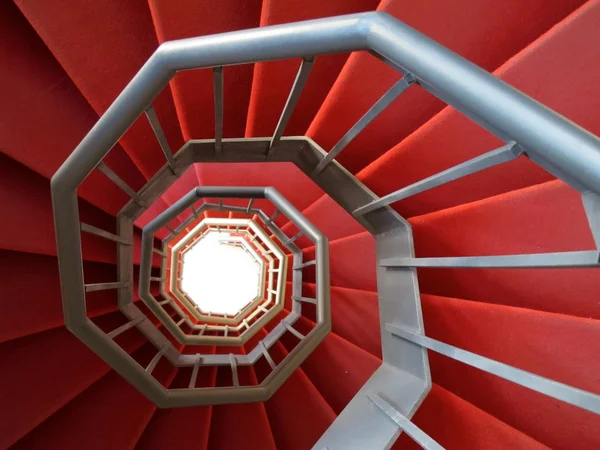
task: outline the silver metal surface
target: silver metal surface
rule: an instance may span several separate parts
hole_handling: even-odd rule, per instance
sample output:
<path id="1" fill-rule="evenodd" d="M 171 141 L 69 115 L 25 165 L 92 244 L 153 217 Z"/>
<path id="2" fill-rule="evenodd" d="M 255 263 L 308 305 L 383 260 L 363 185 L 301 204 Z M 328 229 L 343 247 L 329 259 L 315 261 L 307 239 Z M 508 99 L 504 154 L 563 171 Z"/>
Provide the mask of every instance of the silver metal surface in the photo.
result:
<path id="1" fill-rule="evenodd" d="M 310 59 L 318 55 L 368 50 L 412 80 L 504 141 L 517 143 L 530 159 L 582 192 L 600 194 L 600 139 L 387 14 L 380 12 L 350 15 L 174 41 L 162 44 L 115 100 L 52 178 L 51 185 L 65 324 L 75 335 L 159 407 L 267 400 L 328 333 L 330 328 L 328 300 L 317 305 L 318 325 L 289 353 L 285 364 L 278 365 L 259 387 L 228 388 L 167 390 L 86 316 L 77 188 L 96 166 L 132 198 L 117 217 L 118 237 L 133 242 L 133 221 L 176 180 L 176 173 L 196 162 L 263 162 L 272 148 L 269 161 L 292 161 L 342 207 L 350 213 L 379 199 L 335 161 L 335 151 L 328 154 L 308 138 L 281 138 L 276 146 L 271 145 L 273 138 L 222 139 L 222 66 L 288 58 Z M 215 140 L 189 141 L 137 194 L 101 161 L 162 90 L 178 70 L 215 67 Z M 406 419 L 411 417 L 431 386 L 426 350 L 405 339 L 398 339 L 382 328 L 383 363 L 321 439 L 321 448 L 388 448 L 398 435 L 398 427 L 391 420 L 381 421 L 381 413 L 368 398 L 367 392 L 381 392 Z M 422 338 L 423 328 L 415 269 L 390 270 L 380 262 L 415 262 L 410 225 L 386 205 L 356 218 L 374 236 L 376 244 L 380 319 L 412 331 Z M 133 246 L 118 244 L 119 308 L 133 320 L 123 326 L 135 326 L 154 342 L 166 339 L 131 302 L 133 277 Z M 517 255 L 490 258 L 529 258 L 526 265 L 510 267 L 529 267 L 532 261 L 545 267 L 571 266 L 573 261 L 582 266 L 598 263 L 598 252 L 570 252 L 551 257 L 554 265 L 538 261 L 549 255 Z M 317 299 L 329 299 L 328 241 L 318 234 L 316 242 Z M 296 320 L 301 302 L 294 301 L 294 310 L 264 343 L 267 348 Z M 293 295 L 301 298 L 302 270 L 294 270 Z M 203 355 L 202 363 L 212 361 L 227 365 L 227 355 Z M 181 364 L 193 367 L 198 360 L 197 355 L 181 355 Z M 586 212 L 597 210 L 594 198 L 585 200 Z M 304 265 L 299 252 L 293 253 L 293 268 Z M 590 217 L 590 225 L 597 242 L 597 216 Z M 171 361 L 177 357 L 169 346 L 163 355 Z M 250 355 L 246 358 L 236 357 L 235 364 L 254 358 Z M 265 226 L 276 225 L 266 217 Z"/>
<path id="2" fill-rule="evenodd" d="M 167 139 L 161 126 L 155 111 L 152 105 L 145 110 L 146 116 L 165 156 L 170 167 L 174 174 L 176 173 L 176 167 L 173 155 Z"/>
<path id="3" fill-rule="evenodd" d="M 214 98 L 215 118 L 215 151 L 217 155 L 221 155 L 223 132 L 223 112 L 224 80 L 223 67 L 214 67 L 213 72 Z"/>
<path id="4" fill-rule="evenodd" d="M 81 225 L 81 231 L 96 235 L 116 242 L 121 244 L 128 245 L 132 245 L 132 242 L 121 237 L 108 232 L 99 228 L 86 224 L 82 222 Z"/>
<path id="5" fill-rule="evenodd" d="M 451 358 L 513 382 L 530 389 L 600 415 L 600 396 L 571 386 L 548 379 L 497 361 L 455 347 L 430 338 L 394 324 L 386 323 L 385 328 L 388 332 L 401 339 L 432 350 Z"/>
<path id="6" fill-rule="evenodd" d="M 362 215 L 374 210 L 447 183 L 466 176 L 514 159 L 521 155 L 522 151 L 514 142 L 506 145 L 498 149 L 458 165 L 406 187 L 385 196 L 355 210 L 354 215 Z"/>
<path id="7" fill-rule="evenodd" d="M 85 284 L 85 291 L 90 292 L 115 289 L 126 288 L 130 286 L 130 282 L 109 282 L 105 283 Z"/>
<path id="8" fill-rule="evenodd" d="M 539 268 L 548 267 L 559 268 L 582 267 L 599 267 L 600 251 L 575 251 L 573 252 L 545 253 L 540 254 L 508 255 L 461 257 L 415 258 L 388 258 L 380 261 L 380 266 L 388 268 L 417 267 L 453 267 L 476 268 Z"/>
<path id="9" fill-rule="evenodd" d="M 368 394 L 368 398 L 405 432 L 423 448 L 427 450 L 444 450 L 444 447 L 440 446 L 437 442 L 430 437 L 403 415 L 389 403 L 375 393 Z"/>
<path id="10" fill-rule="evenodd" d="M 331 161 L 339 155 L 343 149 L 387 107 L 412 84 L 417 81 L 412 75 L 407 74 L 387 91 L 359 120 L 340 140 L 331 150 L 323 160 L 315 167 L 314 175 L 318 175 Z"/>
<path id="11" fill-rule="evenodd" d="M 144 203 L 138 194 L 123 180 L 111 169 L 103 162 L 99 162 L 96 168 L 108 178 L 131 198 L 140 206 L 145 206 Z"/>
<path id="12" fill-rule="evenodd" d="M 273 155 L 274 147 L 278 144 L 299 99 L 302 91 L 307 81 L 314 62 L 314 58 L 305 58 L 302 62 L 293 85 L 282 114 L 280 118 L 270 143 L 267 155 L 267 159 Z"/>

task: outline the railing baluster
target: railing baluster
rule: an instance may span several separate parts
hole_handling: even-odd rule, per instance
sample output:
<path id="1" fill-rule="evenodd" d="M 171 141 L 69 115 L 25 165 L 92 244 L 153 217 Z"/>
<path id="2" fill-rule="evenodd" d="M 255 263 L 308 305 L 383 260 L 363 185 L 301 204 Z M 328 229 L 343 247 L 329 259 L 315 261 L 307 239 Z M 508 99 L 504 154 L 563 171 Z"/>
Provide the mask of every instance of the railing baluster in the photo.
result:
<path id="1" fill-rule="evenodd" d="M 239 381 L 237 367 L 237 362 L 234 355 L 230 353 L 229 356 L 231 369 L 232 371 L 232 375 L 233 385 L 237 387 L 239 387 Z"/>
<path id="2" fill-rule="evenodd" d="M 154 369 L 158 363 L 159 361 L 166 352 L 169 344 L 165 344 L 160 350 L 153 358 L 145 369 L 148 374 L 151 374 Z"/>
<path id="3" fill-rule="evenodd" d="M 600 395 L 594 394 L 514 367 L 427 337 L 391 323 L 387 323 L 384 328 L 397 337 L 423 347 L 505 379 L 540 393 L 595 413 L 600 415 Z"/>
<path id="4" fill-rule="evenodd" d="M 265 314 L 269 312 L 268 311 L 262 304 L 260 305 L 259 305 L 258 309 L 265 313 Z"/>
<path id="5" fill-rule="evenodd" d="M 258 342 L 258 344 L 262 353 L 265 358 L 265 359 L 273 370 L 275 370 L 277 366 L 269 353 L 267 348 L 262 340 Z"/>
<path id="6" fill-rule="evenodd" d="M 146 116 L 163 152 L 167 160 L 169 166 L 173 174 L 177 175 L 176 167 L 176 163 L 172 152 L 167 139 L 161 126 L 158 118 L 154 109 L 151 104 L 145 111 Z"/>
<path id="7" fill-rule="evenodd" d="M 411 85 L 417 81 L 412 74 L 407 73 L 378 100 L 340 140 L 331 150 L 319 163 L 313 171 L 312 176 L 318 175 L 365 127 Z"/>
<path id="8" fill-rule="evenodd" d="M 160 306 L 168 304 L 172 302 L 172 299 L 167 299 L 165 300 L 164 300 L 160 302 L 159 303 Z"/>
<path id="9" fill-rule="evenodd" d="M 145 207 L 147 205 L 136 192 L 123 180 L 111 169 L 102 161 L 95 167 L 102 173 L 114 183 L 122 190 L 131 197 L 132 200 L 139 206 Z"/>
<path id="10" fill-rule="evenodd" d="M 186 321 L 186 317 L 183 317 L 180 321 L 175 324 L 178 326 L 178 327 Z"/>
<path id="11" fill-rule="evenodd" d="M 523 152 L 522 148 L 515 143 L 511 142 L 505 146 L 472 159 L 401 189 L 356 209 L 352 215 L 359 216 L 382 207 L 418 194 L 442 185 L 455 180 L 512 160 L 520 156 Z"/>
<path id="12" fill-rule="evenodd" d="M 130 321 L 108 333 L 107 334 L 108 337 L 112 339 L 116 338 L 117 336 L 135 326 L 148 319 L 147 318 L 146 316 L 141 316 L 137 318 Z"/>
<path id="13" fill-rule="evenodd" d="M 196 382 L 198 374 L 200 364 L 201 360 L 201 355 L 197 353 L 193 368 L 188 388 L 192 389 L 196 387 Z"/>
<path id="14" fill-rule="evenodd" d="M 303 297 L 292 297 L 292 300 L 308 303 L 315 304 L 315 305 L 317 304 L 317 300 L 315 298 Z"/>
<path id="15" fill-rule="evenodd" d="M 150 277 L 150 281 L 155 281 L 162 282 L 163 280 L 163 278 L 161 277 Z"/>
<path id="16" fill-rule="evenodd" d="M 301 270 L 306 267 L 314 265 L 316 265 L 316 260 L 312 260 L 310 261 L 309 261 L 293 267 L 293 270 Z"/>
<path id="17" fill-rule="evenodd" d="M 600 260 L 600 251 L 582 251 L 549 253 L 513 255 L 480 256 L 464 257 L 396 258 L 384 259 L 380 261 L 380 266 L 392 268 L 424 267 L 475 268 L 538 268 L 551 267 L 558 268 L 581 267 L 598 267 Z"/>
<path id="18" fill-rule="evenodd" d="M 302 334 L 291 325 L 287 322 L 283 321 L 284 327 L 291 333 L 299 339 L 302 340 L 306 337 Z"/>
<path id="19" fill-rule="evenodd" d="M 254 200 L 254 198 L 250 198 L 249 203 L 246 210 L 246 213 L 249 214 L 253 204 Z"/>
<path id="20" fill-rule="evenodd" d="M 309 75 L 314 63 L 314 58 L 311 57 L 303 59 L 292 88 L 289 95 L 285 106 L 270 143 L 267 155 L 267 159 L 273 155 L 275 149 L 274 148 L 279 142 L 292 115 L 294 109 L 300 97 L 302 91 L 308 79 Z"/>
<path id="21" fill-rule="evenodd" d="M 193 204 L 192 206 L 191 204 L 191 210 L 194 217 L 197 218 L 198 216 L 198 211 Z"/>
<path id="22" fill-rule="evenodd" d="M 294 242 L 304 234 L 301 230 L 299 233 L 298 233 L 294 236 L 285 240 L 283 243 L 286 246 Z"/>
<path id="23" fill-rule="evenodd" d="M 130 241 L 119 236 L 106 231 L 88 224 L 81 222 L 80 227 L 81 231 L 99 236 L 116 242 L 125 245 L 133 245 Z"/>
<path id="24" fill-rule="evenodd" d="M 108 283 L 103 283 L 85 284 L 85 292 L 92 292 L 104 290 L 114 289 L 127 288 L 131 286 L 131 282 L 106 282 Z"/>
<path id="25" fill-rule="evenodd" d="M 374 404 L 392 420 L 397 424 L 399 428 L 405 432 L 423 448 L 427 450 L 444 450 L 444 448 L 419 428 L 390 404 L 378 395 L 371 392 L 368 397 Z"/>
<path id="26" fill-rule="evenodd" d="M 203 324 L 201 330 L 200 328 L 200 332 L 198 334 L 199 336 L 203 335 L 207 328 L 207 324 Z"/>
<path id="27" fill-rule="evenodd" d="M 214 98 L 215 116 L 215 151 L 217 156 L 220 156 L 222 151 L 223 123 L 223 94 L 224 88 L 223 71 L 223 67 L 215 67 L 213 70 Z"/>
<path id="28" fill-rule="evenodd" d="M 265 222 L 265 226 L 266 224 L 267 226 L 272 223 L 277 217 L 280 213 L 280 210 L 276 210 L 272 216 Z"/>
<path id="29" fill-rule="evenodd" d="M 159 249 L 155 248 L 152 249 L 153 252 L 158 254 L 159 255 L 163 258 L 167 258 L 167 254 L 163 252 Z"/>
<path id="30" fill-rule="evenodd" d="M 228 325 L 225 325 L 224 333 L 224 337 L 228 337 L 229 329 Z"/>
<path id="31" fill-rule="evenodd" d="M 169 232 L 171 235 L 175 235 L 176 233 L 176 231 L 168 225 L 165 225 L 165 227 Z"/>

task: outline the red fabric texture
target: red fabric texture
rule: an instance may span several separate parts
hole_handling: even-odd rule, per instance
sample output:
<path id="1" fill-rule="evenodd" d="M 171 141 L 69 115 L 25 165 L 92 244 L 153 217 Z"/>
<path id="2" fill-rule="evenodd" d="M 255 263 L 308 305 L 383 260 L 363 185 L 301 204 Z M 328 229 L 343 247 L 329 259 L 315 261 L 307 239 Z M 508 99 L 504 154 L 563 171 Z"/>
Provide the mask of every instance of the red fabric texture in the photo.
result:
<path id="1" fill-rule="evenodd" d="M 4 362 L 0 378 L 0 385 L 11 387 L 2 391 L 2 403 L 5 407 L 0 410 L 0 446 L 6 448 L 32 430 L 86 389 L 109 371 L 109 367 L 67 330 L 64 327 L 6 342 L 0 346 L 0 354 Z M 126 351 L 132 352 L 146 341 L 141 335 L 123 335 L 120 343 Z M 108 328 L 120 323 L 120 311 L 99 319 L 95 322 Z M 39 370 L 42 366 L 44 379 L 52 381 L 41 383 Z"/>
<path id="2" fill-rule="evenodd" d="M 23 164 L 46 178 L 50 178 L 98 119 L 98 115 L 92 109 L 33 29 L 12 2 L 3 2 L 0 6 L 0 60 L 9 61 L 10 70 L 0 70 L 0 115 L 2 119 L 0 129 L 0 151 Z M 128 199 L 127 195 L 95 170 L 78 189 L 78 195 L 110 213 L 115 215 Z M 104 161 L 133 187 L 139 189 L 144 182 L 143 178 L 118 144 Z"/>
<path id="3" fill-rule="evenodd" d="M 525 3 L 517 0 L 498 2 L 493 0 L 454 2 L 428 0 L 408 5 L 394 0 L 383 0 L 377 10 L 389 13 L 438 42 L 487 70 L 494 70 L 581 4 L 582 0 L 555 2 L 551 5 L 542 0 Z M 366 53 L 357 53 L 350 58 L 333 87 L 307 133 L 328 151 L 385 92 L 400 77 L 398 73 Z M 380 115 L 346 147 L 337 159 L 354 174 L 417 129 L 442 108 L 443 104 L 432 96 L 417 88 L 411 88 Z"/>
<path id="4" fill-rule="evenodd" d="M 242 29 L 257 27 L 259 23 L 261 0 L 252 0 L 241 2 L 234 0 L 211 0 L 199 2 L 194 0 L 182 0 L 175 2 L 167 0 L 150 0 L 149 4 L 159 42 L 176 39 L 208 35 Z M 213 78 L 211 69 L 179 72 L 171 82 L 174 100 L 185 140 L 213 138 L 215 133 Z M 224 114 L 223 132 L 225 137 L 243 137 L 252 81 L 252 65 L 224 67 Z"/>
<path id="5" fill-rule="evenodd" d="M 495 75 L 594 133 L 600 133 L 600 108 L 597 79 L 600 75 L 600 65 L 592 47 L 581 44 L 597 39 L 600 4 L 592 0 L 509 60 L 494 72 Z M 397 140 L 388 147 L 397 144 L 382 156 L 358 173 L 357 177 L 378 195 L 384 195 L 501 146 L 498 139 L 448 106 L 433 118 L 402 140 Z M 551 180 L 552 176 L 526 158 L 521 159 L 492 168 L 396 203 L 391 204 L 404 218 L 419 215 L 477 200 Z M 330 209 L 331 199 L 322 199 L 307 212 L 310 220 L 316 220 L 320 212 Z M 344 215 L 334 208 L 327 219 L 330 223 L 343 220 Z M 557 78 L 554 70 L 556 64 L 572 69 Z M 395 131 L 397 123 L 405 123 L 396 117 L 390 129 Z M 358 148 L 374 148 L 370 142 Z M 562 87 L 566 85 L 570 86 L 568 92 Z M 326 123 L 340 123 L 330 120 Z M 414 109 L 409 108 L 411 116 Z"/>
<path id="6" fill-rule="evenodd" d="M 263 137 L 272 135 L 276 127 L 297 74 L 301 59 L 259 63 L 255 65 L 246 132 L 246 137 Z M 337 54 L 316 58 L 309 77 L 284 133 L 289 136 L 304 135 L 307 129 L 348 58 L 348 54 Z M 314 19 L 373 10 L 377 7 L 379 0 L 330 0 L 326 2 L 315 0 L 289 0 L 284 2 L 272 0 L 263 0 L 260 27 L 298 21 Z"/>
<path id="7" fill-rule="evenodd" d="M 140 229 L 196 185 L 274 186 L 330 238 L 332 332 L 266 403 L 159 410 L 63 327 L 49 179 L 157 47 L 168 40 L 373 9 L 378 1 L 251 0 L 96 2 L 17 0 L 0 5 L 0 59 L 10 61 L 10 70 L 0 71 L 0 202 L 5 213 L 0 222 L 0 272 L 5 277 L 0 328 L 0 386 L 0 427 L 0 447 L 31 448 L 169 448 L 193 445 L 203 449 L 309 449 L 379 366 L 381 354 L 374 237 L 291 163 L 237 164 L 195 164 L 135 221 L 134 264 L 139 264 Z M 425 331 L 432 338 L 600 395 L 598 277 L 593 269 L 567 270 L 425 269 L 418 271 Z M 424 0 L 418 3 L 382 0 L 377 8 L 397 17 L 594 133 L 600 133 L 600 66 L 595 43 L 600 37 L 600 0 L 565 0 L 554 2 Z M 412 223 L 416 256 L 462 256 L 591 250 L 595 248 L 579 194 L 524 157 L 392 205 Z M 600 449 L 599 416 L 542 395 L 430 351 L 433 387 L 413 421 L 446 448 L 579 448 Z M 388 108 L 347 147 L 337 159 L 378 195 L 383 195 L 500 146 L 501 142 L 415 85 Z M 285 134 L 308 134 L 328 151 L 400 76 L 368 53 L 319 57 Z M 268 136 L 273 132 L 294 79 L 300 60 L 225 67 L 224 136 Z M 211 69 L 179 73 L 153 103 L 174 152 L 187 140 L 215 136 Z M 105 162 L 137 191 L 166 161 L 146 118 L 141 116 L 110 152 Z M 129 198 L 98 171 L 93 171 L 79 189 L 81 221 L 115 233 L 114 216 Z M 97 236 L 81 233 L 86 282 L 115 281 L 116 246 Z M 128 320 L 116 310 L 116 292 L 100 290 L 87 297 L 88 316 L 101 330 L 111 331 Z M 118 343 L 144 367 L 157 352 L 135 328 L 118 336 Z M 190 369 L 174 369 L 163 358 L 154 371 L 160 383 L 171 388 L 188 387 Z M 231 370 L 228 366 L 201 371 L 197 386 L 231 386 Z M 271 372 L 263 359 L 254 367 L 239 367 L 241 384 L 256 385 Z M 243 353 L 267 334 L 262 330 L 244 347 L 187 347 L 186 352 Z M 269 352 L 280 362 L 299 341 L 288 332 Z M 314 308 L 307 304 L 304 316 L 293 326 L 304 335 L 314 327 Z M 314 267 L 303 270 L 302 296 L 315 297 Z M 306 260 L 314 259 L 314 246 L 305 236 L 297 240 Z M 281 216 L 275 221 L 289 237 L 296 234 L 297 228 Z M 417 448 L 405 434 L 393 448 Z M 210 211 L 205 217 L 237 217 L 241 215 Z M 275 207 L 262 200 L 256 202 L 270 215 Z M 170 222 L 176 228 L 188 213 Z M 169 232 L 163 228 L 156 236 L 163 239 Z M 291 306 L 289 281 L 286 308 Z"/>
<path id="8" fill-rule="evenodd" d="M 149 9 L 145 2 L 123 2 L 115 0 L 101 2 L 87 1 L 84 6 L 78 0 L 37 2 L 28 0 L 20 0 L 16 3 L 97 114 L 102 115 L 155 50 L 158 44 Z M 146 178 L 151 178 L 165 162 L 165 158 L 146 118 L 142 115 L 120 140 L 122 146 Z M 153 103 L 163 129 L 173 150 L 177 150 L 183 142 L 169 87 L 166 87 Z"/>
<path id="9" fill-rule="evenodd" d="M 469 449 L 476 450 L 483 449 L 498 450 L 510 448 L 523 450 L 544 449 L 548 447 L 521 433 L 434 383 L 430 392 L 412 420 L 419 427 L 446 449 L 464 450 Z M 423 448 L 417 444 L 404 432 L 393 447 L 394 450 L 419 450 Z"/>

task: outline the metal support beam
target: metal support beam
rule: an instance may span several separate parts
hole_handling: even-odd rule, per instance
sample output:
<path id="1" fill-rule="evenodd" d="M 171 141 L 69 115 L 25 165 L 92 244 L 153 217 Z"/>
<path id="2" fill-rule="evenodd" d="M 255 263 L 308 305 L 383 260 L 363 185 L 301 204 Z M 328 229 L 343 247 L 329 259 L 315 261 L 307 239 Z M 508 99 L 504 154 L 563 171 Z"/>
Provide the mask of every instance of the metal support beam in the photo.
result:
<path id="1" fill-rule="evenodd" d="M 162 357 L 166 352 L 169 346 L 168 345 L 164 345 L 156 355 L 155 355 L 146 368 L 146 372 L 150 374 L 151 374 L 154 369 Z"/>
<path id="2" fill-rule="evenodd" d="M 416 82 L 416 78 L 409 73 L 407 73 L 382 96 L 340 140 L 331 150 L 319 163 L 316 167 L 312 175 L 313 177 L 318 175 L 322 170 L 336 158 L 343 149 L 387 107 L 401 94 L 411 85 Z"/>
<path id="3" fill-rule="evenodd" d="M 574 252 L 566 252 L 518 255 L 481 256 L 465 257 L 443 257 L 421 258 L 392 258 L 380 260 L 380 266 L 390 268 L 436 267 L 441 268 L 541 268 L 549 267 L 556 268 L 585 267 L 599 267 L 600 251 L 576 251 Z"/>
<path id="4" fill-rule="evenodd" d="M 146 116 L 163 152 L 166 158 L 171 170 L 173 174 L 177 175 L 175 159 L 174 160 L 173 154 L 155 111 L 151 104 L 145 111 Z"/>
<path id="5" fill-rule="evenodd" d="M 367 396 L 373 403 L 393 421 L 397 424 L 399 428 L 405 432 L 423 448 L 427 450 L 444 450 L 444 448 L 414 424 L 389 403 L 376 394 L 372 393 Z"/>
<path id="6" fill-rule="evenodd" d="M 105 283 L 85 284 L 85 292 L 92 292 L 97 291 L 114 289 L 127 288 L 131 286 L 131 282 L 109 282 Z"/>
<path id="7" fill-rule="evenodd" d="M 302 340 L 306 337 L 302 334 L 291 325 L 288 323 L 284 321 L 283 323 L 285 328 L 291 333 L 299 339 Z"/>
<path id="8" fill-rule="evenodd" d="M 543 394 L 600 415 L 600 395 L 595 394 L 561 383 L 546 378 L 482 356 L 438 341 L 393 324 L 387 323 L 384 328 L 395 336 L 474 367 Z"/>
<path id="9" fill-rule="evenodd" d="M 317 300 L 315 298 L 303 297 L 292 297 L 292 301 L 293 300 L 306 303 L 317 304 Z"/>
<path id="10" fill-rule="evenodd" d="M 267 348 L 262 340 L 260 341 L 259 341 L 258 345 L 265 359 L 271 368 L 271 369 L 275 370 L 277 366 L 276 364 L 269 353 Z"/>
<path id="11" fill-rule="evenodd" d="M 200 364 L 201 360 L 201 355 L 197 353 L 196 357 L 191 376 L 189 386 L 188 386 L 190 389 L 195 388 L 197 378 Z"/>
<path id="12" fill-rule="evenodd" d="M 230 353 L 229 355 L 230 365 L 232 373 L 233 386 L 237 386 L 236 387 L 240 386 L 239 382 L 237 366 L 237 362 L 235 357 L 236 356 Z"/>
<path id="13" fill-rule="evenodd" d="M 163 252 L 160 249 L 154 248 L 153 247 L 152 251 L 157 254 L 161 256 L 163 258 L 167 258 L 167 254 Z"/>
<path id="14" fill-rule="evenodd" d="M 273 214 L 265 223 L 266 227 L 267 226 L 273 222 L 277 217 L 280 213 L 280 210 L 276 210 Z"/>
<path id="15" fill-rule="evenodd" d="M 141 316 L 131 321 L 130 321 L 108 333 L 107 332 L 107 336 L 111 339 L 115 338 L 122 333 L 137 325 L 146 320 L 147 320 L 147 316 Z"/>
<path id="16" fill-rule="evenodd" d="M 145 208 L 147 205 L 135 191 L 122 179 L 111 169 L 102 161 L 95 167 L 108 178 L 131 198 L 137 205 Z"/>
<path id="17" fill-rule="evenodd" d="M 285 106 L 276 128 L 273 136 L 269 145 L 269 149 L 267 155 L 267 160 L 274 154 L 274 148 L 280 140 L 296 105 L 300 97 L 302 91 L 307 81 L 314 62 L 314 57 L 311 57 L 303 59 L 292 88 L 289 95 Z"/>
<path id="18" fill-rule="evenodd" d="M 213 72 L 214 98 L 215 118 L 215 152 L 217 156 L 220 156 L 222 151 L 223 125 L 223 101 L 224 103 L 223 94 L 224 90 L 223 67 L 214 67 Z"/>
<path id="19" fill-rule="evenodd" d="M 293 270 L 301 270 L 306 267 L 316 265 L 316 260 L 312 260 L 295 266 L 294 265 Z"/>
<path id="20" fill-rule="evenodd" d="M 475 173 L 505 162 L 511 161 L 521 155 L 523 151 L 521 147 L 517 146 L 515 142 L 512 142 L 498 149 L 477 157 L 408 186 L 369 203 L 357 209 L 353 213 L 354 216 L 359 216 L 374 210 L 434 188 L 455 180 Z"/>
<path id="21" fill-rule="evenodd" d="M 303 232 L 301 231 L 294 236 L 285 240 L 283 243 L 286 246 L 294 242 L 303 235 Z"/>
<path id="22" fill-rule="evenodd" d="M 88 224 L 82 222 L 80 225 L 81 231 L 99 236 L 116 242 L 125 245 L 132 245 L 132 242 L 119 236 L 106 231 Z"/>

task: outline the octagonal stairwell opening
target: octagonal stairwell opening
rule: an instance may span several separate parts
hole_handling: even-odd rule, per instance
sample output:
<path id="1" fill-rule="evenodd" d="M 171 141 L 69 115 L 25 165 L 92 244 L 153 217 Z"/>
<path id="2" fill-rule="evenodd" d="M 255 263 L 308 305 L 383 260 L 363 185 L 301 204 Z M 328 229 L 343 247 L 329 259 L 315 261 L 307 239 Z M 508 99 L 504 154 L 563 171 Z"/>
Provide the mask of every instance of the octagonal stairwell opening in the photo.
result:
<path id="1" fill-rule="evenodd" d="M 248 253 L 238 246 L 230 245 L 223 240 L 230 237 L 231 233 L 207 233 L 204 237 L 196 242 L 183 256 L 181 286 L 191 299 L 202 311 L 221 314 L 234 315 L 250 303 L 258 295 L 260 279 L 260 268 L 258 264 Z"/>

